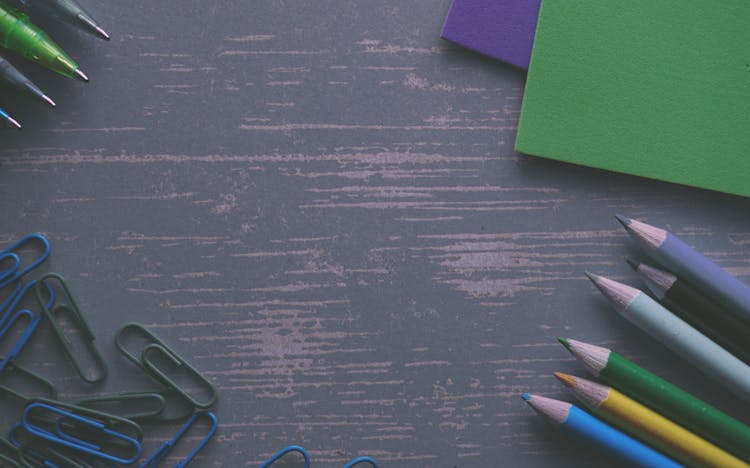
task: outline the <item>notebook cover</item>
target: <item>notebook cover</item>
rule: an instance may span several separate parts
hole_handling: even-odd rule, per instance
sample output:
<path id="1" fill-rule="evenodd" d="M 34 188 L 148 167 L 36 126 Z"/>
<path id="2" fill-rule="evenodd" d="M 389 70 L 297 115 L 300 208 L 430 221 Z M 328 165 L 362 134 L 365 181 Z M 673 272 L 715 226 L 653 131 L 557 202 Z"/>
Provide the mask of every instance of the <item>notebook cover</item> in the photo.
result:
<path id="1" fill-rule="evenodd" d="M 467 48 L 498 59 L 524 69 L 528 68 L 539 8 L 540 0 L 453 0 L 442 30 L 441 37 Z"/>
<path id="2" fill-rule="evenodd" d="M 746 0 L 627 0 L 543 0 L 528 74 L 516 143 L 517 152 L 746 196 L 750 195 L 750 3 Z"/>

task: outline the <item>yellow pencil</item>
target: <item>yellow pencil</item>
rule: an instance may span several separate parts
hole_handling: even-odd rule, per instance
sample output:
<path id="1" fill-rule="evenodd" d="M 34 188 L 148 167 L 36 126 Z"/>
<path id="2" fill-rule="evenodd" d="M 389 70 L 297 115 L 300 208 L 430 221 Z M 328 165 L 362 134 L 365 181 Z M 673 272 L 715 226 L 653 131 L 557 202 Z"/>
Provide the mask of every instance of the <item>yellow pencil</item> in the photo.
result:
<path id="1" fill-rule="evenodd" d="M 748 464 L 721 449 L 612 388 L 578 377 L 556 372 L 555 376 L 586 406 L 597 415 L 647 443 L 689 466 L 726 468 L 735 467 L 750 467 Z"/>

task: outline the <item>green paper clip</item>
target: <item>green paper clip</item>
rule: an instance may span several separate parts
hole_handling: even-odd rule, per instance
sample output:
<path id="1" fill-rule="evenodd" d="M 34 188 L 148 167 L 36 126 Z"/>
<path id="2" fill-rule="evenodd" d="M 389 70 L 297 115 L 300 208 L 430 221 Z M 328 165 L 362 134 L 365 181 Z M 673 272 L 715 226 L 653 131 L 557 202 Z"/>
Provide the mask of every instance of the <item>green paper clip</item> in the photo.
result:
<path id="1" fill-rule="evenodd" d="M 124 326 L 116 333 L 115 340 L 116 347 L 121 354 L 146 372 L 150 376 L 164 385 L 198 408 L 205 409 L 214 405 L 218 397 L 218 392 L 214 385 L 155 335 L 140 324 L 130 323 Z M 159 366 L 154 360 L 155 355 L 160 355 L 176 369 L 187 372 L 190 379 L 209 391 L 209 397 L 207 401 L 200 401 L 178 383 L 163 370 Z M 150 343 L 141 349 L 140 359 L 126 349 L 122 341 L 128 330 L 132 330 L 147 338 Z"/>
<path id="2" fill-rule="evenodd" d="M 8 466 L 14 468 L 22 468 L 22 465 L 18 462 L 19 450 L 8 441 L 1 437 L 0 438 L 0 466 Z"/>
<path id="3" fill-rule="evenodd" d="M 3 375 L 4 377 L 14 372 L 35 383 L 42 387 L 48 392 L 48 396 L 52 399 L 57 399 L 58 393 L 56 386 L 49 380 L 44 377 L 13 362 L 12 362 L 7 365 Z M 6 385 L 2 385 L 1 388 L 15 396 L 22 395 L 18 392 L 11 389 Z"/>
<path id="4" fill-rule="evenodd" d="M 65 280 L 62 276 L 56 273 L 48 273 L 40 278 L 34 287 L 39 305 L 43 310 L 74 368 L 83 381 L 92 384 L 98 383 L 106 379 L 108 372 L 108 367 L 95 342 L 96 336 L 86 321 Z M 70 314 L 73 323 L 77 328 L 88 345 L 88 350 L 99 368 L 99 373 L 91 377 L 85 372 L 78 356 L 74 353 L 70 339 L 66 336 L 56 316 L 64 313 Z M 60 303 L 56 300 L 52 307 L 45 303 L 42 294 L 42 284 L 52 287 L 44 282 L 48 280 L 56 280 L 64 293 L 64 302 Z"/>
<path id="5" fill-rule="evenodd" d="M 88 408 L 102 407 L 107 405 L 116 406 L 121 409 L 129 405 L 134 405 L 139 402 L 145 408 L 134 412 L 120 411 L 114 411 L 118 416 L 135 421 L 149 421 L 157 419 L 162 415 L 167 406 L 167 402 L 164 396 L 157 392 L 124 392 L 119 394 L 113 395 L 94 397 L 78 401 L 76 405 Z M 154 409 L 147 409 L 150 405 Z"/>

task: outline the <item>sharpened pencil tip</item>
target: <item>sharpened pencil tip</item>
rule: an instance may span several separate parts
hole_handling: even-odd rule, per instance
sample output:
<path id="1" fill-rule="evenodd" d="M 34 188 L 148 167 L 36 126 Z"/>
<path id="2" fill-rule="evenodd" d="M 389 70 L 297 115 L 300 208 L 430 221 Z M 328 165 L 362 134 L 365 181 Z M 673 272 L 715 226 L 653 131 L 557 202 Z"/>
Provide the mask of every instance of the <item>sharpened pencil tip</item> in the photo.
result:
<path id="1" fill-rule="evenodd" d="M 554 372 L 554 376 L 559 380 L 566 386 L 572 388 L 576 387 L 576 382 L 574 377 L 570 375 L 559 372 Z"/>
<path id="2" fill-rule="evenodd" d="M 618 214 L 614 215 L 618 221 L 627 229 L 631 221 L 631 219 L 625 216 Z"/>
<path id="3" fill-rule="evenodd" d="M 13 118 L 9 116 L 6 119 L 10 125 L 19 130 L 22 128 L 21 124 Z"/>
<path id="4" fill-rule="evenodd" d="M 89 78 L 88 77 L 82 70 L 78 69 L 76 69 L 75 72 L 75 76 L 81 80 L 85 82 L 89 82 Z"/>
<path id="5" fill-rule="evenodd" d="M 583 273 L 596 285 L 597 285 L 597 281 L 600 276 L 590 272 L 587 271 Z"/>
<path id="6" fill-rule="evenodd" d="M 557 339 L 565 348 L 569 350 L 571 347 L 569 340 L 567 338 L 559 337 Z"/>
<path id="7" fill-rule="evenodd" d="M 41 99 L 48 103 L 51 107 L 56 107 L 56 103 L 49 97 L 48 96 L 43 94 L 41 97 Z"/>
<path id="8" fill-rule="evenodd" d="M 638 268 L 640 264 L 641 263 L 629 257 L 626 257 L 625 259 L 627 263 L 634 271 L 638 271 Z"/>
<path id="9" fill-rule="evenodd" d="M 521 396 L 524 401 L 530 401 L 532 397 L 529 393 L 525 393 Z"/>

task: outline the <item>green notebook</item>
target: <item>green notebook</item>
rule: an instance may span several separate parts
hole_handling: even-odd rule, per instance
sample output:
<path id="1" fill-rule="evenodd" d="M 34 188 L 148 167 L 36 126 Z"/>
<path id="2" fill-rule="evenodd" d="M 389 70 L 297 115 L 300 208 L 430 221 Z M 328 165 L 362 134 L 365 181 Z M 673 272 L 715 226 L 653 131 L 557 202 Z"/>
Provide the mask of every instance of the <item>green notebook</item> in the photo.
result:
<path id="1" fill-rule="evenodd" d="M 543 0 L 530 64 L 515 149 L 522 153 L 746 196 L 750 196 L 750 0 Z"/>

